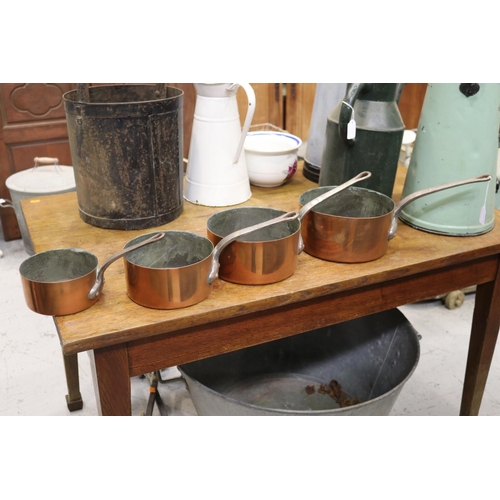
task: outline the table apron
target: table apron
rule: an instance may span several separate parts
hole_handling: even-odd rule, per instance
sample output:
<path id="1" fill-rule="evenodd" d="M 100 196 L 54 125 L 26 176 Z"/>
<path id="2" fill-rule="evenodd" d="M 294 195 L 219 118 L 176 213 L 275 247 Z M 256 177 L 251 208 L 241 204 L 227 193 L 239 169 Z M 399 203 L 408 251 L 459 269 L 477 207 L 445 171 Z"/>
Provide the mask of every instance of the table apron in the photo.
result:
<path id="1" fill-rule="evenodd" d="M 472 261 L 464 262 L 440 269 L 420 273 L 346 291 L 245 315 L 134 341 L 127 342 L 129 373 L 131 377 L 158 370 L 271 341 L 342 322 L 414 302 L 431 298 L 453 291 L 494 281 L 497 275 L 498 263 L 498 255 L 493 255 Z"/>

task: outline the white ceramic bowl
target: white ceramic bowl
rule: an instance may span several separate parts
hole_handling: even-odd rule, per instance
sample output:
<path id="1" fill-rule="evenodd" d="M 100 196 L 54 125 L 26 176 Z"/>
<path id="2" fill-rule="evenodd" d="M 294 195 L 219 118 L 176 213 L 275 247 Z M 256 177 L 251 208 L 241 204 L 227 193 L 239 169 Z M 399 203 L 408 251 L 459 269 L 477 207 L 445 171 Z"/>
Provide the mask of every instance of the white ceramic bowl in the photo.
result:
<path id="1" fill-rule="evenodd" d="M 245 155 L 249 179 L 252 185 L 264 187 L 275 187 L 283 184 L 294 175 L 297 168 L 298 150 L 302 143 L 301 139 L 293 135 L 286 132 L 265 131 L 249 132 L 244 142 Z"/>

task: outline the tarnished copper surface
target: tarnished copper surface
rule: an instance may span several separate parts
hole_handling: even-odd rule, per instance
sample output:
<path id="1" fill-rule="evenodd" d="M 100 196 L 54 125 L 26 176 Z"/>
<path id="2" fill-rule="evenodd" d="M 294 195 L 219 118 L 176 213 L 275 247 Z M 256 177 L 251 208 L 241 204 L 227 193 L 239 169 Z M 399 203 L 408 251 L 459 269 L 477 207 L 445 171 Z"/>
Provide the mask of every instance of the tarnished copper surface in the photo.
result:
<path id="1" fill-rule="evenodd" d="M 391 199 L 380 193 L 362 188 L 351 188 L 319 205 L 305 216 L 302 223 L 301 232 L 304 243 L 304 251 L 313 256 L 324 260 L 337 262 L 354 263 L 366 262 L 378 259 L 386 253 L 388 246 L 388 236 L 392 221 L 395 204 Z M 303 194 L 299 200 L 300 204 L 307 203 L 308 199 L 317 195 L 326 188 L 315 188 Z"/>
<path id="2" fill-rule="evenodd" d="M 79 279 L 66 282 L 56 283 L 44 283 L 34 282 L 22 277 L 22 282 L 24 297 L 29 308 L 35 312 L 46 315 L 55 316 L 60 316 L 72 314 L 82 311 L 92 306 L 98 299 L 88 300 L 88 292 L 95 280 L 96 274 L 95 269 L 93 272 Z"/>
<path id="3" fill-rule="evenodd" d="M 22 263 L 20 267 L 20 273 L 25 301 L 29 308 L 35 312 L 46 315 L 57 316 L 72 314 L 87 309 L 95 303 L 97 298 L 92 300 L 88 299 L 88 293 L 96 279 L 97 265 L 97 259 L 90 253 L 75 249 L 63 249 L 61 250 L 52 250 L 34 255 Z M 68 265 L 72 265 L 72 269 L 68 269 Z"/>
<path id="4" fill-rule="evenodd" d="M 125 271 L 127 286 L 127 293 L 132 300 L 142 306 L 157 309 L 175 309 L 189 306 L 200 302 L 209 296 L 213 286 L 207 285 L 207 277 L 210 271 L 211 263 L 211 256 L 201 262 L 180 268 L 156 269 L 136 265 L 125 259 Z"/>
<path id="5" fill-rule="evenodd" d="M 97 272 L 98 260 L 94 254 L 77 248 L 65 248 L 55 249 L 33 255 L 21 264 L 20 271 L 25 299 L 28 306 L 37 313 L 55 316 L 71 314 L 85 310 L 96 302 L 104 285 L 104 273 L 108 266 L 126 253 L 160 240 L 164 237 L 164 233 L 153 233 L 152 238 L 143 238 L 135 245 L 131 245 L 109 257 Z"/>
<path id="6" fill-rule="evenodd" d="M 453 182 L 417 191 L 405 197 L 396 205 L 392 199 L 382 193 L 367 188 L 352 187 L 318 204 L 303 219 L 301 230 L 305 251 L 311 255 L 329 261 L 352 263 L 368 262 L 384 256 L 387 251 L 388 243 L 396 234 L 400 210 L 413 201 L 436 192 L 467 184 L 491 181 L 491 175 L 486 174 L 472 178 Z M 326 186 L 309 190 L 299 197 L 299 204 L 304 205 L 331 188 Z"/>
<path id="7" fill-rule="evenodd" d="M 212 263 L 213 247 L 212 243 L 206 238 L 193 233 L 182 231 L 164 231 L 165 237 L 161 240 L 129 253 L 124 259 L 127 290 L 128 296 L 135 302 L 142 306 L 156 309 L 175 309 L 189 306 L 202 301 L 211 293 L 212 286 L 208 284 L 208 278 Z M 126 245 L 132 245 L 150 236 L 146 234 L 138 237 L 131 241 Z"/>
<path id="8" fill-rule="evenodd" d="M 228 245 L 222 252 L 220 258 L 219 278 L 234 283 L 249 285 L 260 285 L 274 283 L 290 277 L 296 270 L 298 259 L 300 220 L 292 220 L 258 231 Z M 279 216 L 285 212 L 271 208 L 255 207 L 244 207 L 225 210 L 213 215 L 207 222 L 207 236 L 215 246 L 225 236 L 237 230 L 250 225 Z"/>

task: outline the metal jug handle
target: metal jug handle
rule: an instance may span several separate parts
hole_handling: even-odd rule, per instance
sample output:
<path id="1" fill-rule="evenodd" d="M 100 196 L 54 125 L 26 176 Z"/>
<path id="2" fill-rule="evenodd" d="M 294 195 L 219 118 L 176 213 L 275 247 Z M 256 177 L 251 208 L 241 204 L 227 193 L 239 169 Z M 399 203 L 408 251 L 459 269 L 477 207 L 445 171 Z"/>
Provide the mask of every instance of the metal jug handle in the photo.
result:
<path id="1" fill-rule="evenodd" d="M 233 90 L 237 86 L 241 86 L 244 90 L 247 96 L 248 102 L 248 107 L 247 112 L 242 131 L 240 139 L 233 162 L 233 164 L 238 163 L 243 147 L 245 139 L 250 127 L 254 115 L 256 102 L 255 93 L 252 87 L 247 83 L 233 83 L 229 86 L 228 90 Z"/>
<path id="2" fill-rule="evenodd" d="M 341 140 L 349 146 L 353 147 L 355 142 L 354 138 L 348 138 L 348 124 L 354 117 L 354 104 L 361 92 L 366 89 L 367 84 L 363 83 L 353 83 L 348 86 L 348 89 L 342 101 L 339 118 L 339 135 Z"/>

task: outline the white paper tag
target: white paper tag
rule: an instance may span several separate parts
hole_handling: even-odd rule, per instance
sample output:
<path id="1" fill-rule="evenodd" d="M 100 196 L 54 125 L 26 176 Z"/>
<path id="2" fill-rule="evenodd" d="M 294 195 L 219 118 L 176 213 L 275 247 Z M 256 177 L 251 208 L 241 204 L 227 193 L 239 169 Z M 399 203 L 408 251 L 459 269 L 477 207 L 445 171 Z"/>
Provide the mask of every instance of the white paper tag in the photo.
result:
<path id="1" fill-rule="evenodd" d="M 342 101 L 342 103 L 349 107 L 351 110 L 351 118 L 347 125 L 347 140 L 354 139 L 356 135 L 356 131 L 355 112 L 353 106 L 352 106 L 348 103 L 346 101 Z"/>
<path id="2" fill-rule="evenodd" d="M 350 118 L 352 119 L 348 122 L 347 129 L 347 139 L 354 139 L 356 135 L 356 123 L 354 118 Z"/>

